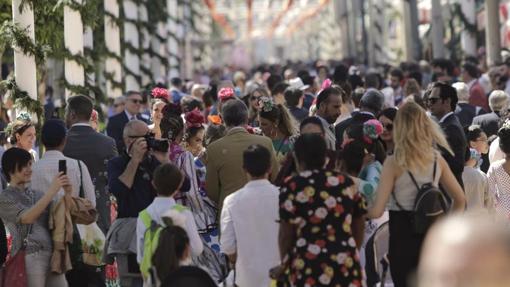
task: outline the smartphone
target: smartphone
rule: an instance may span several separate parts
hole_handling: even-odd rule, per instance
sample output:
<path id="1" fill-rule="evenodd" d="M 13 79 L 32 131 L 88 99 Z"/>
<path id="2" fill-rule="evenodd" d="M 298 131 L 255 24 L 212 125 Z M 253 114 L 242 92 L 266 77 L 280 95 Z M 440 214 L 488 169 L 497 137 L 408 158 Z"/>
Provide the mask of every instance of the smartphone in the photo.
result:
<path id="1" fill-rule="evenodd" d="M 58 172 L 61 173 L 62 171 L 65 175 L 67 172 L 66 160 L 59 160 Z"/>

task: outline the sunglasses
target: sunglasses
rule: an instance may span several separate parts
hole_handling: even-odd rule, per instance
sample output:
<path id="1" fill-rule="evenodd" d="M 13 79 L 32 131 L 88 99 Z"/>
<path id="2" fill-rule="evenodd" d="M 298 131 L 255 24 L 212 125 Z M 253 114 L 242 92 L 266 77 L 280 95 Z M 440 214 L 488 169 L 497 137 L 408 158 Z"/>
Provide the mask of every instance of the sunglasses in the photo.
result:
<path id="1" fill-rule="evenodd" d="M 252 101 L 257 100 L 258 100 L 262 97 L 251 96 L 250 98 Z"/>
<path id="2" fill-rule="evenodd" d="M 392 131 L 393 129 L 393 124 L 387 124 L 382 126 L 388 131 Z"/>
<path id="3" fill-rule="evenodd" d="M 143 100 L 135 99 L 129 99 L 132 103 L 137 104 L 142 104 L 143 102 Z"/>
<path id="4" fill-rule="evenodd" d="M 427 100 L 430 105 L 432 105 L 439 101 L 441 99 L 438 97 L 430 97 L 432 98 L 428 98 Z"/>

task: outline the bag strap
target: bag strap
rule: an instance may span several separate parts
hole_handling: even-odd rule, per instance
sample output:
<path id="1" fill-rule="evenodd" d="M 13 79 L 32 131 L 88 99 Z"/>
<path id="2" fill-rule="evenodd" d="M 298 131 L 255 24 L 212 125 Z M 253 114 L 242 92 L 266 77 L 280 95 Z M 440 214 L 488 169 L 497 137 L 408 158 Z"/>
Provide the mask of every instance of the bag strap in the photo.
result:
<path id="1" fill-rule="evenodd" d="M 405 211 L 405 210 L 402 206 L 398 201 L 395 194 L 395 191 L 392 191 L 391 193 L 392 197 L 394 200 L 397 206 L 401 211 Z"/>
<path id="2" fill-rule="evenodd" d="M 84 194 L 83 179 L 81 163 L 81 161 L 77 160 L 78 165 L 80 174 L 80 181 L 79 196 L 80 198 L 84 198 Z"/>
<path id="3" fill-rule="evenodd" d="M 28 231 L 25 237 L 22 242 L 22 246 L 21 246 L 20 250 L 22 250 L 26 249 L 28 242 L 28 238 L 32 231 L 33 224 L 30 224 L 28 228 Z M 31 203 L 32 207 L 35 203 L 35 199 L 34 196 L 33 191 L 30 191 L 30 195 Z"/>

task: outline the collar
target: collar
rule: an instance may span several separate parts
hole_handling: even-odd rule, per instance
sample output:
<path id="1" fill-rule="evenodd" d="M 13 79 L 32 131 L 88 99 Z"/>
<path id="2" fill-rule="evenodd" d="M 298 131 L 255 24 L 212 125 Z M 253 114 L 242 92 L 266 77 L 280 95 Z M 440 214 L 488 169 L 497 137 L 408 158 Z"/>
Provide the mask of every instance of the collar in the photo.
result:
<path id="1" fill-rule="evenodd" d="M 130 114 L 126 109 L 124 111 L 129 121 L 130 119 L 131 121 L 131 119 L 134 115 L 136 117 L 136 115 L 135 115 Z"/>
<path id="2" fill-rule="evenodd" d="M 256 180 L 252 180 L 248 182 L 245 186 L 247 188 L 254 188 L 259 187 L 270 184 L 269 180 L 265 179 L 258 179 Z"/>
<path id="3" fill-rule="evenodd" d="M 231 135 L 237 133 L 243 132 L 244 133 L 248 133 L 244 127 L 233 127 L 228 130 L 227 135 Z"/>
<path id="4" fill-rule="evenodd" d="M 172 197 L 165 197 L 157 195 L 159 196 L 155 197 L 153 203 L 158 204 L 171 205 L 175 205 L 176 203 L 175 199 Z"/>
<path id="5" fill-rule="evenodd" d="M 61 151 L 55 150 L 48 150 L 43 154 L 43 158 L 47 158 L 51 157 L 56 158 L 63 158 L 65 157 Z"/>
<path id="6" fill-rule="evenodd" d="M 455 113 L 453 112 L 454 111 L 450 112 L 443 116 L 439 121 L 439 123 L 443 123 L 446 119 L 447 118 L 451 115 Z"/>
<path id="7" fill-rule="evenodd" d="M 88 123 L 82 122 L 81 123 L 77 123 L 72 125 L 71 128 L 78 126 L 83 126 L 90 127 L 92 126 Z"/>
<path id="8" fill-rule="evenodd" d="M 375 116 L 372 112 L 366 111 L 364 111 L 360 110 L 359 113 L 362 114 L 370 115 L 375 118 Z"/>

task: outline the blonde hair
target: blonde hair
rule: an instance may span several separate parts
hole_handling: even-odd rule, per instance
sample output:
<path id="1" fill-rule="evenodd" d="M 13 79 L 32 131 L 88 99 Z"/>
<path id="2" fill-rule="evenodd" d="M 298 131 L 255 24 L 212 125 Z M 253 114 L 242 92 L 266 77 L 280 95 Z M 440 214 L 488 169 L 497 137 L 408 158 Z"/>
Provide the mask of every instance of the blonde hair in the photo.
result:
<path id="1" fill-rule="evenodd" d="M 398 111 L 394 123 L 393 137 L 394 141 L 394 155 L 395 161 L 402 169 L 419 172 L 425 170 L 434 159 L 434 155 L 436 151 L 435 146 L 437 145 L 442 147 L 452 154 L 453 153 L 446 139 L 444 134 L 439 125 L 429 118 L 424 110 L 417 104 L 413 102 L 406 102 Z"/>

